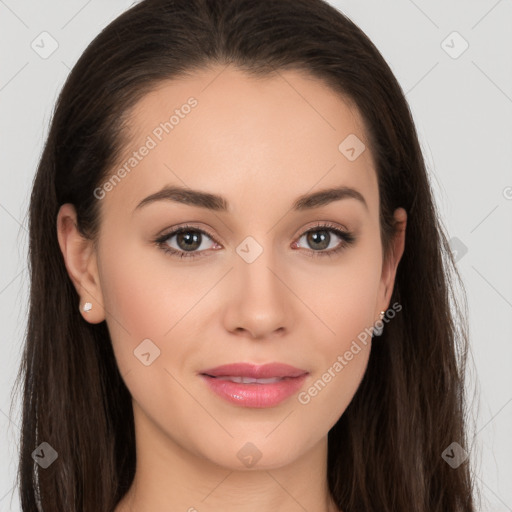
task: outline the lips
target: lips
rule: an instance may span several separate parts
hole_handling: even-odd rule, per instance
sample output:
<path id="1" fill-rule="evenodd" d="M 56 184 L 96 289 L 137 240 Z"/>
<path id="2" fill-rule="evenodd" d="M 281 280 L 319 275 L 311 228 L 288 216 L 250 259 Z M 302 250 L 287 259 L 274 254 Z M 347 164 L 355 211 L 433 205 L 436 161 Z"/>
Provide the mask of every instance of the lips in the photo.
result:
<path id="1" fill-rule="evenodd" d="M 198 374 L 201 378 L 214 393 L 230 403 L 241 407 L 262 408 L 275 407 L 295 393 L 303 386 L 309 372 L 292 366 L 280 363 L 272 363 L 261 365 L 256 365 L 249 363 L 234 363 L 204 370 Z"/>
<path id="2" fill-rule="evenodd" d="M 307 370 L 301 369 L 282 363 L 270 363 L 262 365 L 256 365 L 249 363 L 233 363 L 203 370 L 200 374 L 225 380 L 231 380 L 238 383 L 255 383 L 259 380 L 263 383 L 269 379 L 268 383 L 275 382 L 288 378 L 298 377 L 308 373 Z"/>

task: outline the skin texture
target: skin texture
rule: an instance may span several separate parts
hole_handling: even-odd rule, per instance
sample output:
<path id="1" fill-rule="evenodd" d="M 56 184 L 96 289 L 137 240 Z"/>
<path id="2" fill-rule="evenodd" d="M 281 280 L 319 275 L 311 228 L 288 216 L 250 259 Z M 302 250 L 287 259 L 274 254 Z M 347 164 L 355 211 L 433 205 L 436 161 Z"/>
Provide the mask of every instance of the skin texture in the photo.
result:
<path id="1" fill-rule="evenodd" d="M 384 263 L 380 237 L 378 179 L 369 146 L 355 161 L 349 161 L 337 147 L 351 133 L 367 144 L 363 122 L 357 111 L 325 85 L 301 72 L 285 71 L 257 80 L 234 68 L 214 67 L 181 80 L 165 82 L 142 99 L 131 112 L 128 143 L 119 167 L 151 137 L 158 143 L 101 201 L 101 225 L 97 250 L 77 232 L 73 205 L 62 205 L 57 220 L 59 241 L 69 274 L 83 303 L 92 302 L 92 311 L 82 313 L 85 321 L 96 323 L 106 320 L 121 374 L 132 396 L 136 431 L 137 465 L 135 483 L 115 511 L 300 511 L 335 511 L 329 496 L 326 475 L 327 434 L 351 402 L 365 372 L 371 347 L 371 341 L 307 404 L 300 404 L 296 394 L 274 407 L 259 409 L 230 404 L 212 392 L 197 374 L 202 370 L 231 362 L 284 362 L 310 372 L 301 390 L 308 390 L 348 349 L 360 333 L 373 325 L 390 305 L 396 270 L 404 248 L 406 211 L 396 209 L 397 233 L 392 257 Z M 226 213 L 169 201 L 157 201 L 133 211 L 142 199 L 171 183 L 225 196 L 230 206 Z M 180 258 L 167 254 L 152 240 L 185 223 L 208 231 L 195 252 L 198 258 Z M 365 198 L 368 208 L 354 198 L 342 199 L 309 211 L 292 212 L 292 203 L 303 194 L 341 185 L 356 188 Z M 356 241 L 331 257 L 309 255 L 331 249 L 345 242 L 333 232 L 327 250 L 302 235 L 320 221 L 327 221 L 354 234 Z M 160 142 L 153 131 L 192 96 L 198 103 Z M 147 367 L 133 353 L 145 338 L 157 346 L 161 354 Z M 235 250 L 250 235 L 264 251 L 250 264 Z M 252 468 L 244 465 L 236 454 L 250 441 L 262 456 Z M 166 244 L 185 252 L 175 235 Z"/>

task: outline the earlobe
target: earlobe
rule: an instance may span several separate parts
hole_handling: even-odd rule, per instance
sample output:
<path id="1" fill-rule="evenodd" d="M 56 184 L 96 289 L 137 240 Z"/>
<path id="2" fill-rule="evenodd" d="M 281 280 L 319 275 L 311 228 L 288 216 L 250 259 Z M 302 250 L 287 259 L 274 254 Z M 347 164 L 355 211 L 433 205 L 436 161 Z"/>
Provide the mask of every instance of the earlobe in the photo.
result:
<path id="1" fill-rule="evenodd" d="M 92 240 L 86 238 L 78 231 L 75 208 L 72 204 L 66 203 L 60 207 L 57 217 L 57 232 L 59 244 L 68 274 L 80 298 L 79 308 L 82 315 L 89 323 L 98 323 L 105 320 L 102 295 L 98 272 L 96 255 Z"/>

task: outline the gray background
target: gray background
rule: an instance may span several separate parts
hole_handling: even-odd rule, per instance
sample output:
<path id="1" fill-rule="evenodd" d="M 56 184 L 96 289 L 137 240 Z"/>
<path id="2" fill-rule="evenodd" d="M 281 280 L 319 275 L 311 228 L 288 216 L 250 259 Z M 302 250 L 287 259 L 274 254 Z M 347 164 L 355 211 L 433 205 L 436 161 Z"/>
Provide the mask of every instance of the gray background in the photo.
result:
<path id="1" fill-rule="evenodd" d="M 512 342 L 512 122 L 512 0 L 417 1 L 341 0 L 331 2 L 363 29 L 385 57 L 406 93 L 416 123 L 442 219 L 459 259 L 458 264 L 468 295 L 471 344 L 469 395 L 478 394 L 472 409 L 476 424 L 469 451 L 482 495 L 482 511 L 512 511 Z M 0 512 L 20 509 L 14 485 L 20 418 L 18 405 L 10 416 L 10 394 L 20 357 L 27 313 L 28 290 L 27 255 L 27 210 L 32 182 L 56 98 L 71 67 L 99 31 L 134 2 L 126 0 L 0 0 L 0 122 L 1 138 L 0 203 L 0 322 L 2 327 L 0 369 Z M 51 43 L 59 47 L 45 59 L 39 53 L 51 50 Z"/>

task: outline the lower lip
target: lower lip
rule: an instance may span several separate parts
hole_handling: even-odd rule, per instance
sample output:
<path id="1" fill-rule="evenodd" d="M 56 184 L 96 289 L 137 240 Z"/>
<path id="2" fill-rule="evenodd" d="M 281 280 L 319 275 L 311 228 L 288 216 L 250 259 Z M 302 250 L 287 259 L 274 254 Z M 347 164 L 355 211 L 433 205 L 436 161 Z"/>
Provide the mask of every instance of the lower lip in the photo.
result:
<path id="1" fill-rule="evenodd" d="M 262 384 L 255 383 L 249 384 L 237 383 L 212 377 L 205 375 L 200 375 L 214 392 L 229 402 L 245 407 L 262 408 L 272 407 L 277 405 L 296 392 L 300 389 L 308 374 L 304 374 L 298 377 L 288 378 L 272 383 Z"/>

